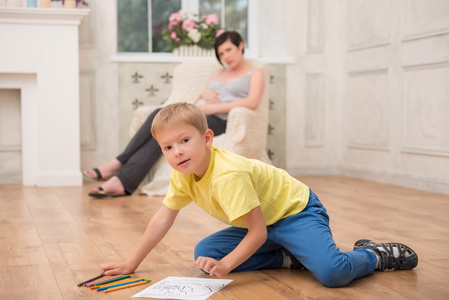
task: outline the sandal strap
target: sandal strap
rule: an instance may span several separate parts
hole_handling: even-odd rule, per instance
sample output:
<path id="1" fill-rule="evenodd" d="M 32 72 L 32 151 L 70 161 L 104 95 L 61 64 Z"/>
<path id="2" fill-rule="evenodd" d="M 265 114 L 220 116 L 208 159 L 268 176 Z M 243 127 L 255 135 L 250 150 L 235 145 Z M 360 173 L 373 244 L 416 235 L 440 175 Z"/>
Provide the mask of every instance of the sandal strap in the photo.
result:
<path id="1" fill-rule="evenodd" d="M 97 175 L 97 179 L 102 179 L 102 175 L 98 168 L 93 168 L 93 170 L 96 174 Z"/>

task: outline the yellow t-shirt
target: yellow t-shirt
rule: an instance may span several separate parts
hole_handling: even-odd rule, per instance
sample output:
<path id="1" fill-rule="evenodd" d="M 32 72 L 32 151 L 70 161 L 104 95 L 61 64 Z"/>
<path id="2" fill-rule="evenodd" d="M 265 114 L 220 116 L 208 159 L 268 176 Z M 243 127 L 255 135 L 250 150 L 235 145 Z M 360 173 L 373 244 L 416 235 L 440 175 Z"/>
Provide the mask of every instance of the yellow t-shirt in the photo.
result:
<path id="1" fill-rule="evenodd" d="M 284 218 L 301 212 L 307 206 L 309 195 L 309 187 L 289 175 L 286 171 L 254 159 L 248 159 L 224 150 L 211 147 L 211 160 L 206 174 L 199 181 L 197 176 L 193 174 L 186 175 L 174 170 L 170 180 L 171 184 L 163 202 L 169 209 L 179 210 L 193 201 L 210 215 L 230 225 L 242 228 L 247 228 L 242 216 L 260 205 L 267 227 Z"/>

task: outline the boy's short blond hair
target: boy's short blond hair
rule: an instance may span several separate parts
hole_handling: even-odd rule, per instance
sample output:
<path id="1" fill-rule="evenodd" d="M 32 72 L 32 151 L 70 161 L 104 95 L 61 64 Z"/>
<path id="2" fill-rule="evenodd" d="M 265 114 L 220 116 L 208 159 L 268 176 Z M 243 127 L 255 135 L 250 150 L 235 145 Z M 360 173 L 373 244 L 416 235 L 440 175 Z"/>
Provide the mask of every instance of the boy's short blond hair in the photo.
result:
<path id="1" fill-rule="evenodd" d="M 208 128 L 207 121 L 205 116 L 203 112 L 196 106 L 192 104 L 184 102 L 179 102 L 177 103 L 171 104 L 164 107 L 158 112 L 154 119 L 152 123 L 151 132 L 152 136 L 157 139 L 157 132 L 161 129 L 174 124 L 179 123 L 184 123 L 192 126 L 196 128 L 200 133 L 204 133 Z"/>

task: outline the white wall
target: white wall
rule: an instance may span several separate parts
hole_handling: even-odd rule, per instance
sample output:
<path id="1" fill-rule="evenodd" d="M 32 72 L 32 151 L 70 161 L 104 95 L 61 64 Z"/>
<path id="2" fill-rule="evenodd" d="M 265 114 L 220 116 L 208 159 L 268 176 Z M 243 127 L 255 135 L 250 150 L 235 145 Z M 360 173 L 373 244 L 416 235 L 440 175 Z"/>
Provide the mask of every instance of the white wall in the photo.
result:
<path id="1" fill-rule="evenodd" d="M 419 0 L 392 1 L 386 0 L 342 0 L 336 1 L 314 0 L 292 1 L 287 2 L 289 51 L 295 55 L 296 64 L 287 68 L 287 169 L 293 174 L 339 174 L 449 194 L 449 2 L 444 0 L 425 1 Z"/>
<path id="2" fill-rule="evenodd" d="M 271 58 L 287 56 L 287 49 L 288 51 L 287 43 L 288 39 L 286 30 L 287 26 L 287 0 L 278 0 L 274 1 L 270 0 L 259 0 L 259 38 L 258 36 L 259 44 L 259 55 L 262 57 L 267 57 Z"/>

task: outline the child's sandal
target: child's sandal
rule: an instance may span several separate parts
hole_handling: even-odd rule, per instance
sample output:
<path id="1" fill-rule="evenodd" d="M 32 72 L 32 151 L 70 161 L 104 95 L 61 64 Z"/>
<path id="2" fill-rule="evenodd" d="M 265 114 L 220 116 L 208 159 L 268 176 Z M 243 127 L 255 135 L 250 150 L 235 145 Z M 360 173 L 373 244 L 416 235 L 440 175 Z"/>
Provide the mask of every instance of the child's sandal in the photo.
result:
<path id="1" fill-rule="evenodd" d="M 354 246 L 354 250 L 359 249 L 364 249 L 371 250 L 378 254 L 380 258 L 380 271 L 391 270 L 410 270 L 416 267 L 418 263 L 418 257 L 415 251 L 409 247 L 403 244 L 399 243 L 376 243 L 370 240 L 362 239 L 355 242 Z M 398 249 L 395 251 L 394 249 Z"/>

